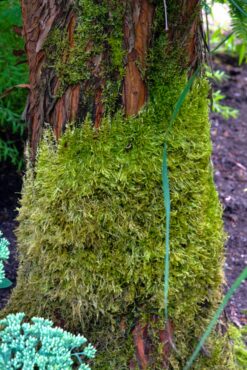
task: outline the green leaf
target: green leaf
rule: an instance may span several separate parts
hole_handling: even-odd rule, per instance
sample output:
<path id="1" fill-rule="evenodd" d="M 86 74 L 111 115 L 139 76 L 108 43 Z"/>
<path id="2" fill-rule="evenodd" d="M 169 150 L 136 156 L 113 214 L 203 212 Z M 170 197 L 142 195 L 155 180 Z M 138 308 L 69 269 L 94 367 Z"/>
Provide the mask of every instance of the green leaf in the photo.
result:
<path id="1" fill-rule="evenodd" d="M 13 284 L 12 283 L 9 279 L 5 278 L 4 278 L 0 284 L 0 289 L 4 289 L 9 287 Z"/>
<path id="2" fill-rule="evenodd" d="M 162 177 L 163 190 L 164 198 L 164 204 L 166 212 L 166 236 L 165 247 L 166 251 L 165 256 L 165 264 L 164 285 L 164 289 L 165 309 L 165 318 L 167 322 L 168 320 L 168 304 L 169 282 L 169 276 L 170 254 L 170 194 L 169 179 L 167 161 L 167 154 L 166 143 L 164 146 L 163 158 Z"/>
<path id="3" fill-rule="evenodd" d="M 168 128 L 169 129 L 174 122 L 180 110 L 180 109 L 184 102 L 186 98 L 186 97 L 190 90 L 192 85 L 196 78 L 199 74 L 200 70 L 200 67 L 198 67 L 188 81 L 184 89 L 180 95 L 174 109 Z"/>
<path id="4" fill-rule="evenodd" d="M 244 42 L 241 46 L 239 53 L 239 64 L 241 65 L 243 62 L 246 55 L 247 48 L 247 44 L 245 43 Z"/>
<path id="5" fill-rule="evenodd" d="M 245 10 L 234 0 L 229 0 L 230 3 L 237 9 L 245 16 L 247 17 L 247 14 Z"/>
<path id="6" fill-rule="evenodd" d="M 217 45 L 216 46 L 212 51 L 211 49 L 211 54 L 215 52 L 224 44 L 233 36 L 234 32 L 232 32 L 229 34 Z"/>
<path id="7" fill-rule="evenodd" d="M 216 324 L 219 318 L 227 304 L 230 299 L 234 293 L 239 287 L 243 281 L 247 279 L 247 266 L 238 277 L 232 285 L 231 287 L 225 296 L 222 302 L 218 308 L 214 316 L 200 340 L 192 355 L 185 366 L 183 370 L 189 370 L 200 352 L 206 340 L 210 334 L 213 328 Z"/>

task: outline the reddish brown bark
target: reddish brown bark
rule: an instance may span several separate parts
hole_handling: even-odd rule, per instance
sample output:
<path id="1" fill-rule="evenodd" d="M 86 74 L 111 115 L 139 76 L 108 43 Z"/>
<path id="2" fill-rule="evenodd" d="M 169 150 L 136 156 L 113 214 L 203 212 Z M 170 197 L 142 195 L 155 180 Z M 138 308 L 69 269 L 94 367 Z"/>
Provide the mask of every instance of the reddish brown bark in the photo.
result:
<path id="1" fill-rule="evenodd" d="M 74 14 L 72 14 L 72 15 L 69 22 L 68 26 L 68 30 L 69 44 L 72 49 L 75 45 L 74 38 L 74 33 L 76 25 L 76 18 Z"/>
<path id="2" fill-rule="evenodd" d="M 199 37 L 198 33 L 199 31 L 200 15 L 200 1 L 198 0 L 188 0 L 188 1 L 184 3 L 183 16 L 185 20 L 188 20 L 189 24 L 188 28 L 187 45 L 188 66 L 192 67 L 196 66 L 199 57 L 201 53 L 198 49 L 199 42 Z"/>
<path id="3" fill-rule="evenodd" d="M 149 324 L 142 324 L 142 325 L 138 322 L 135 326 L 132 332 L 135 348 L 135 358 L 132 359 L 129 366 L 130 370 L 138 368 L 142 370 L 150 369 L 157 364 L 153 351 L 155 349 L 157 350 L 153 336 L 154 335 L 153 331 L 156 331 L 155 327 L 157 324 L 157 317 L 153 317 Z M 169 358 L 171 351 L 175 347 L 173 343 L 173 337 L 174 329 L 171 321 L 168 321 L 164 329 L 157 332 L 155 336 L 159 338 L 163 346 L 163 352 L 161 361 L 162 363 L 162 368 L 167 369 L 169 368 Z M 151 330 L 152 325 L 153 329 Z"/>
<path id="4" fill-rule="evenodd" d="M 133 331 L 133 337 L 136 350 L 136 357 L 138 365 L 139 368 L 143 370 L 147 369 L 149 362 L 149 356 L 148 335 L 148 325 L 143 326 L 139 323 L 138 322 Z"/>
<path id="5" fill-rule="evenodd" d="M 78 84 L 77 86 L 68 86 L 61 97 L 57 97 L 60 85 L 54 70 L 44 67 L 46 62 L 46 55 L 43 49 L 44 44 L 51 30 L 56 26 L 67 31 L 70 48 L 75 47 L 74 34 L 76 23 L 76 18 L 73 9 L 74 0 L 50 0 L 46 1 L 38 0 L 22 0 L 23 32 L 26 42 L 26 49 L 30 73 L 30 89 L 29 100 L 26 111 L 26 119 L 29 125 L 29 139 L 31 146 L 32 159 L 35 158 L 36 149 L 39 141 L 44 123 L 48 123 L 52 126 L 57 138 L 61 135 L 67 122 L 78 118 L 83 119 L 87 113 L 88 105 L 91 105 L 95 126 L 99 127 L 104 113 L 103 98 L 103 92 L 106 81 L 102 80 L 101 62 L 105 58 L 105 54 L 98 55 L 91 61 L 95 68 L 92 72 L 92 81 Z M 124 43 L 127 50 L 126 71 L 123 83 L 122 99 L 126 115 L 136 115 L 147 101 L 148 93 L 145 78 L 146 61 L 151 37 L 151 31 L 155 8 L 152 1 L 146 0 L 126 0 L 126 13 L 124 19 Z M 196 66 L 199 54 L 197 49 L 198 39 L 198 25 L 200 21 L 199 11 L 196 10 L 199 4 L 199 0 L 181 0 L 181 13 L 177 15 L 178 20 L 173 28 L 171 24 L 170 39 L 179 41 L 185 52 L 189 65 Z M 84 99 L 87 89 L 92 89 L 94 84 L 94 96 L 89 96 L 93 103 Z M 69 50 L 64 53 L 63 61 L 65 65 L 68 58 Z M 178 26 L 184 24 L 186 29 Z M 89 40 L 89 49 L 91 44 Z"/>
<path id="6" fill-rule="evenodd" d="M 177 17 L 175 22 L 175 26 L 172 24 L 170 24 L 169 31 L 169 36 L 172 45 L 174 43 L 178 45 L 184 54 L 184 58 L 185 66 L 192 68 L 192 69 L 196 67 L 202 57 L 202 52 L 200 42 L 201 37 L 200 32 L 200 27 L 199 27 L 201 20 L 200 4 L 200 0 L 181 0 L 181 12 L 178 12 Z"/>
<path id="7" fill-rule="evenodd" d="M 166 325 L 165 329 L 161 330 L 160 329 L 159 335 L 160 341 L 163 345 L 163 361 L 162 365 L 164 366 L 164 369 L 168 369 L 169 365 L 169 358 L 171 351 L 171 350 L 175 348 L 173 341 L 173 337 L 174 329 L 172 322 L 169 320 Z"/>
<path id="8" fill-rule="evenodd" d="M 80 89 L 80 85 L 75 85 L 77 86 L 72 86 L 68 88 L 61 98 L 56 102 L 55 108 L 52 112 L 50 116 L 50 122 L 53 123 L 53 128 L 57 139 L 60 137 L 66 124 L 67 123 L 75 120 L 77 116 L 78 109 L 79 103 Z"/>
<path id="9" fill-rule="evenodd" d="M 57 83 L 56 77 L 43 69 L 46 59 L 45 53 L 43 47 L 48 35 L 54 24 L 59 25 L 64 25 L 69 24 L 69 36 L 72 43 L 72 31 L 70 32 L 74 25 L 73 14 L 71 8 L 72 0 L 60 2 L 62 1 L 51 0 L 47 1 L 39 0 L 22 0 L 23 32 L 26 43 L 26 50 L 30 73 L 30 89 L 29 100 L 26 111 L 26 119 L 29 125 L 29 138 L 31 149 L 31 158 L 34 159 L 38 143 L 44 122 L 48 122 L 52 125 L 57 136 L 61 133 L 63 124 L 69 119 L 75 116 L 77 96 L 78 96 L 78 88 L 76 89 L 69 87 L 62 98 L 58 100 L 52 95 L 52 85 L 56 87 Z"/>
<path id="10" fill-rule="evenodd" d="M 126 73 L 124 81 L 123 102 L 126 115 L 136 115 L 145 103 L 147 98 L 147 88 L 141 72 L 145 70 L 147 54 L 151 36 L 151 29 L 154 12 L 154 6 L 147 0 L 131 0 L 127 9 L 124 27 L 124 38 L 127 51 L 128 49 L 127 60 Z"/>
<path id="11" fill-rule="evenodd" d="M 101 123 L 104 112 L 104 108 L 102 100 L 102 89 L 101 87 L 96 91 L 95 102 L 95 121 L 94 119 L 95 128 L 99 128 Z"/>
<path id="12" fill-rule="evenodd" d="M 87 102 L 81 103 L 82 92 L 85 95 L 87 89 L 92 89 L 91 82 L 79 83 L 75 86 L 68 86 L 61 97 L 57 98 L 61 84 L 53 68 L 46 68 L 47 55 L 43 49 L 44 44 L 50 32 L 54 26 L 58 26 L 67 32 L 70 49 L 65 51 L 63 58 L 63 62 L 66 66 L 70 51 L 75 45 L 74 35 L 76 24 L 76 17 L 73 8 L 74 1 L 70 0 L 51 0 L 47 1 L 37 0 L 22 0 L 23 32 L 26 43 L 26 50 L 30 73 L 30 91 L 28 104 L 26 110 L 26 117 L 29 127 L 29 139 L 31 150 L 31 159 L 34 160 L 38 143 L 40 139 L 42 130 L 44 123 L 49 123 L 53 129 L 57 139 L 61 135 L 67 122 L 76 120 L 79 116 L 83 118 L 87 113 Z M 102 100 L 102 96 L 104 83 L 99 76 L 101 71 L 101 62 L 103 55 L 95 57 L 91 62 L 95 67 L 92 72 L 93 82 L 95 85 L 95 90 L 93 108 L 92 114 L 94 118 L 95 126 L 99 128 L 104 111 Z M 90 49 L 90 41 L 88 46 Z"/>

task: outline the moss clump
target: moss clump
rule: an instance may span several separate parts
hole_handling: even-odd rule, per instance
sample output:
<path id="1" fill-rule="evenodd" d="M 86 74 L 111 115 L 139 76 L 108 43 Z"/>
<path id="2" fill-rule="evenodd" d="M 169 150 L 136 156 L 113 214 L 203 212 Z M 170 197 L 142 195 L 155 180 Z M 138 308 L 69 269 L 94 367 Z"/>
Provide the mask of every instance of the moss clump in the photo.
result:
<path id="1" fill-rule="evenodd" d="M 247 365 L 247 349 L 246 345 L 247 339 L 247 326 L 241 327 L 243 328 L 238 328 L 232 325 L 231 325 L 229 329 L 229 333 L 230 337 L 233 342 L 234 346 L 234 357 L 237 364 L 237 368 L 240 370 L 242 369 L 242 370 L 246 369 Z"/>
<path id="2" fill-rule="evenodd" d="M 69 128 L 55 146 L 49 132 L 45 135 L 39 150 L 35 174 L 28 170 L 23 190 L 19 218 L 18 238 L 20 253 L 20 266 L 17 285 L 6 310 L 11 312 L 24 311 L 28 316 L 39 315 L 49 318 L 68 329 L 83 332 L 98 349 L 95 369 L 127 369 L 134 351 L 131 331 L 137 320 L 147 320 L 154 315 L 159 318 L 158 326 L 163 327 L 163 316 L 164 302 L 163 294 L 165 219 L 161 179 L 163 142 L 167 139 L 171 190 L 171 257 L 169 302 L 171 318 L 175 327 L 175 342 L 179 352 L 171 355 L 171 369 L 181 369 L 202 333 L 221 298 L 220 289 L 222 281 L 223 236 L 220 206 L 213 182 L 210 160 L 211 148 L 209 133 L 207 98 L 207 83 L 201 79 L 196 82 L 167 138 L 166 130 L 172 107 L 184 85 L 185 78 L 173 79 L 172 83 L 167 79 L 161 87 L 157 85 L 153 90 L 149 104 L 138 117 L 126 119 L 119 113 L 109 120 L 105 118 L 99 133 L 93 130 L 88 120 L 83 127 Z M 225 339 L 214 335 L 208 343 L 208 357 L 202 355 L 195 365 L 195 369 L 232 369 L 231 361 L 226 354 Z M 151 370 L 162 368 L 158 354 Z"/>

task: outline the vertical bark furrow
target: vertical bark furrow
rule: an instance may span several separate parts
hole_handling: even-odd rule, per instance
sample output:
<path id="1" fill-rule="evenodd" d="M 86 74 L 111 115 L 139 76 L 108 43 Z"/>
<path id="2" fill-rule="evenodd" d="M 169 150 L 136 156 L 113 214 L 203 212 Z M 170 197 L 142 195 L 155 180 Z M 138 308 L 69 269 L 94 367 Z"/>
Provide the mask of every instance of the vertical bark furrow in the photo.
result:
<path id="1" fill-rule="evenodd" d="M 96 91 L 95 100 L 95 113 L 94 124 L 95 128 L 99 128 L 101 123 L 104 112 L 104 106 L 102 100 L 102 89 L 101 87 Z"/>
<path id="2" fill-rule="evenodd" d="M 200 43 L 199 38 L 198 40 L 199 34 L 200 12 L 200 1 L 198 0 L 190 0 L 185 3 L 186 4 L 183 15 L 184 19 L 189 21 L 188 33 L 187 38 L 187 45 L 188 65 L 192 68 L 197 66 L 198 62 L 198 58 L 201 58 L 199 49 L 198 47 Z"/>
<path id="3" fill-rule="evenodd" d="M 124 82 L 123 101 L 126 115 L 136 115 L 145 103 L 147 99 L 147 89 L 144 78 L 147 53 L 151 35 L 151 29 L 154 11 L 154 6 L 147 0 L 132 0 L 128 5 L 125 18 L 124 31 L 124 39 L 126 48 L 128 52 L 127 57 L 127 64 Z"/>
<path id="4" fill-rule="evenodd" d="M 70 1 L 52 0 L 48 1 L 36 0 L 30 1 L 22 1 L 23 31 L 26 43 L 26 50 L 30 73 L 29 77 L 30 81 L 30 87 L 29 102 L 26 111 L 26 119 L 29 125 L 29 138 L 31 146 L 31 157 L 34 161 L 37 147 L 40 138 L 43 125 L 48 116 L 52 118 L 50 123 L 55 123 L 55 129 L 57 136 L 61 131 L 61 127 L 66 120 L 66 116 L 76 116 L 72 110 L 76 110 L 75 104 L 76 98 L 68 99 L 69 92 L 66 93 L 67 99 L 64 97 L 58 100 L 51 95 L 51 90 L 47 98 L 47 87 L 51 88 L 50 84 L 53 77 L 50 71 L 44 71 L 44 67 L 46 62 L 46 56 L 43 47 L 49 33 L 55 24 L 57 25 L 62 24 L 67 21 L 69 22 L 69 40 L 71 45 L 73 45 L 73 30 L 75 26 L 75 17 L 71 14 L 70 9 L 72 2 Z M 70 105 L 73 100 L 73 109 Z M 64 103 L 70 104 L 67 107 Z M 55 109 L 56 102 L 58 105 Z M 69 17 L 65 16 L 68 13 Z"/>
<path id="5" fill-rule="evenodd" d="M 136 353 L 136 357 L 138 364 L 139 369 L 140 369 L 144 370 L 148 368 L 149 364 L 149 352 L 150 348 L 148 346 L 148 325 L 142 326 L 139 322 L 135 327 L 133 331 L 134 345 L 135 343 Z"/>
<path id="6" fill-rule="evenodd" d="M 173 18 L 169 25 L 169 38 L 171 44 L 179 45 L 180 50 L 181 50 L 185 57 L 184 60 L 184 66 L 193 69 L 195 69 L 202 59 L 202 51 L 200 47 L 200 29 L 199 25 L 201 21 L 201 9 L 199 0 L 180 0 L 180 6 L 176 14 L 171 15 Z"/>

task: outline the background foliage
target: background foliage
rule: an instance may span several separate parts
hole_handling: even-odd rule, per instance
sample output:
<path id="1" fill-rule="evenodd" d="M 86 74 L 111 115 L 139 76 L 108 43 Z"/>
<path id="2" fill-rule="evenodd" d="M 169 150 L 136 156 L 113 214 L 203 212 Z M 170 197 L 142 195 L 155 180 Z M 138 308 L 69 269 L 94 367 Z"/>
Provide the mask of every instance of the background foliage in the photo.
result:
<path id="1" fill-rule="evenodd" d="M 229 36 L 225 43 L 221 47 L 219 50 L 224 53 L 229 54 L 239 59 L 239 64 L 241 64 L 247 60 L 247 2 L 244 0 L 209 0 L 204 2 L 204 8 L 206 12 L 214 23 L 214 8 L 213 6 L 217 3 L 224 4 L 229 7 L 230 19 L 231 26 L 228 29 L 227 20 L 224 26 L 222 24 L 217 27 L 212 27 L 214 28 L 210 35 L 212 44 L 215 45 L 219 44 L 225 36 Z M 232 35 L 230 31 L 234 31 Z"/>
<path id="2" fill-rule="evenodd" d="M 28 73 L 26 63 L 22 63 L 25 59 L 25 55 L 19 55 L 24 48 L 24 43 L 22 38 L 13 31 L 13 26 L 21 26 L 21 16 L 20 3 L 18 0 L 0 1 L 0 48 L 1 52 L 0 57 L 0 95 L 7 89 L 15 85 L 26 82 Z M 23 163 L 22 157 L 23 147 L 23 143 L 25 136 L 25 124 L 21 119 L 21 115 L 24 108 L 26 96 L 26 92 L 21 89 L 15 89 L 7 96 L 0 99 L 0 162 L 7 160 L 9 161 L 20 169 Z"/>

